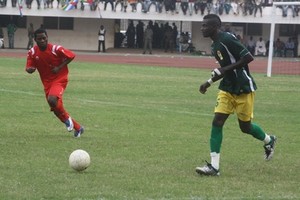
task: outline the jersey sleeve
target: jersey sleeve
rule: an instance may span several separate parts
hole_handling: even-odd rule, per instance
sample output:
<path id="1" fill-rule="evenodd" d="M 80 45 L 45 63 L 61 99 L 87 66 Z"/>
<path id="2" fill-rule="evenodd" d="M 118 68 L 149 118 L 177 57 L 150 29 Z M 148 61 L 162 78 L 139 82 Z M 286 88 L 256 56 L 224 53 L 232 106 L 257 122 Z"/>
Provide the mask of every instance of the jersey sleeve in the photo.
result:
<path id="1" fill-rule="evenodd" d="M 73 59 L 75 58 L 75 54 L 71 51 L 61 46 L 53 45 L 52 49 L 53 48 L 52 52 L 53 51 L 54 52 L 60 57 L 67 59 Z"/>
<path id="2" fill-rule="evenodd" d="M 27 60 L 25 68 L 25 70 L 28 68 L 32 67 L 36 68 L 34 60 L 34 55 L 35 51 L 33 47 L 32 49 L 29 50 L 27 54 Z"/>
<path id="3" fill-rule="evenodd" d="M 234 56 L 235 57 L 243 57 L 248 54 L 250 53 L 246 47 L 233 35 L 232 34 L 228 34 L 228 36 L 227 40 L 224 40 L 228 42 L 229 43 L 225 45 L 230 48 L 229 50 Z"/>

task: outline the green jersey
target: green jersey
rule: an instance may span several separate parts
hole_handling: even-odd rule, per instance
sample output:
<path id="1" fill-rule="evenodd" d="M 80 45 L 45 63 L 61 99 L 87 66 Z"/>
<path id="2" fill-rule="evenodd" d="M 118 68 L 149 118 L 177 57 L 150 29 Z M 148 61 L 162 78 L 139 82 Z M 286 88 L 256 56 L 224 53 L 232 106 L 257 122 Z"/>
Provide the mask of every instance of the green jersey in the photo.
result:
<path id="1" fill-rule="evenodd" d="M 211 47 L 212 49 L 212 53 L 215 57 L 221 67 L 224 67 L 237 62 L 241 58 L 246 55 L 250 53 L 241 43 L 235 36 L 230 33 L 226 32 L 220 32 L 218 36 L 218 40 L 213 42 Z M 249 93 L 255 91 L 257 88 L 255 82 L 250 73 L 248 65 L 246 65 L 241 68 L 226 72 L 224 76 L 219 85 L 219 89 L 237 95 L 245 93 Z"/>

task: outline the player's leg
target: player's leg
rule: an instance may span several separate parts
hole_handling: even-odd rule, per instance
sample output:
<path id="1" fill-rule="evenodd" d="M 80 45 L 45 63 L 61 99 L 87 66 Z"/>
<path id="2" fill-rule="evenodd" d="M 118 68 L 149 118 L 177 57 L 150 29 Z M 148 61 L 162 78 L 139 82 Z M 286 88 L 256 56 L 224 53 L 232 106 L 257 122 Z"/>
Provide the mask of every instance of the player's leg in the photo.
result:
<path id="1" fill-rule="evenodd" d="M 72 120 L 67 112 L 64 108 L 62 100 L 62 97 L 66 84 L 62 84 L 58 83 L 56 84 L 52 84 L 48 91 L 46 95 L 47 99 L 47 101 L 51 109 L 58 119 L 66 125 L 68 131 L 72 131 L 74 127 L 74 125 Z"/>
<path id="2" fill-rule="evenodd" d="M 55 112 L 54 113 L 60 120 L 62 122 L 66 125 L 68 131 L 72 131 L 74 127 L 76 133 L 76 131 L 80 131 L 82 127 L 80 125 L 76 120 L 72 119 L 67 111 L 65 110 L 63 102 L 63 94 L 65 89 L 67 85 L 67 83 L 56 83 L 58 84 L 53 84 L 50 88 L 47 95 L 47 100 L 51 108 L 51 111 Z"/>
<path id="3" fill-rule="evenodd" d="M 231 103 L 231 99 L 233 98 L 229 93 L 221 91 L 218 95 L 215 110 L 215 115 L 213 121 L 211 130 L 210 143 L 210 150 L 211 164 L 207 162 L 206 166 L 196 168 L 196 172 L 202 175 L 210 175 L 215 176 L 221 174 L 219 173 L 220 163 L 220 152 L 223 136 L 223 126 L 226 121 L 231 113 L 233 113 L 233 106 Z"/>
<path id="4" fill-rule="evenodd" d="M 259 125 L 252 122 L 251 120 L 253 117 L 253 113 L 254 101 L 255 93 L 251 93 L 249 94 L 239 95 L 237 99 L 236 98 L 237 104 L 236 111 L 238 118 L 240 128 L 243 133 L 246 133 L 251 135 L 255 138 L 259 140 L 264 142 L 265 154 L 265 158 L 266 160 L 270 160 L 273 156 L 276 139 L 276 137 L 275 136 L 271 136 L 264 132 L 264 131 Z"/>

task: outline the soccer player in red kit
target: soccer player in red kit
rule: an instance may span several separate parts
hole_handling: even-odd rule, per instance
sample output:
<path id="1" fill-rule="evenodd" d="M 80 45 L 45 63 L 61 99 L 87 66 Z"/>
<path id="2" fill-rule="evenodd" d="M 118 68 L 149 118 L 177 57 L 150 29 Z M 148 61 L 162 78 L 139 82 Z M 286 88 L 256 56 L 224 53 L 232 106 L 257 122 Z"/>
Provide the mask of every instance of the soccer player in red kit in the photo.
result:
<path id="1" fill-rule="evenodd" d="M 37 45 L 36 45 L 29 50 L 27 56 L 26 71 L 31 75 L 37 69 L 44 87 L 45 96 L 50 107 L 52 112 L 65 124 L 69 132 L 74 129 L 74 137 L 79 137 L 84 133 L 84 129 L 81 125 L 71 118 L 68 112 L 64 109 L 62 97 L 68 83 L 68 64 L 74 59 L 75 55 L 73 52 L 61 46 L 48 43 L 48 36 L 46 30 L 42 29 L 39 29 L 34 32 L 34 39 Z"/>

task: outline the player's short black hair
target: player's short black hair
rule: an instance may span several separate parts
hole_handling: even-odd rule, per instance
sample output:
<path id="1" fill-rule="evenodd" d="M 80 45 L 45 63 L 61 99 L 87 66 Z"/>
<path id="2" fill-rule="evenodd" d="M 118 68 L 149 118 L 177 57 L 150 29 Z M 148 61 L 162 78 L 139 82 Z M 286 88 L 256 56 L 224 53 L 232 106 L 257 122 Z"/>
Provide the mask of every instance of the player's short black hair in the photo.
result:
<path id="1" fill-rule="evenodd" d="M 34 38 L 38 37 L 37 36 L 37 34 L 45 33 L 46 37 L 47 35 L 48 37 L 47 32 L 45 29 L 40 28 L 38 29 L 34 32 Z"/>
<path id="2" fill-rule="evenodd" d="M 214 14 L 209 14 L 205 15 L 203 19 L 206 20 L 211 20 L 212 23 L 214 23 L 219 27 L 221 27 L 221 22 L 222 24 L 220 17 L 218 15 Z"/>

